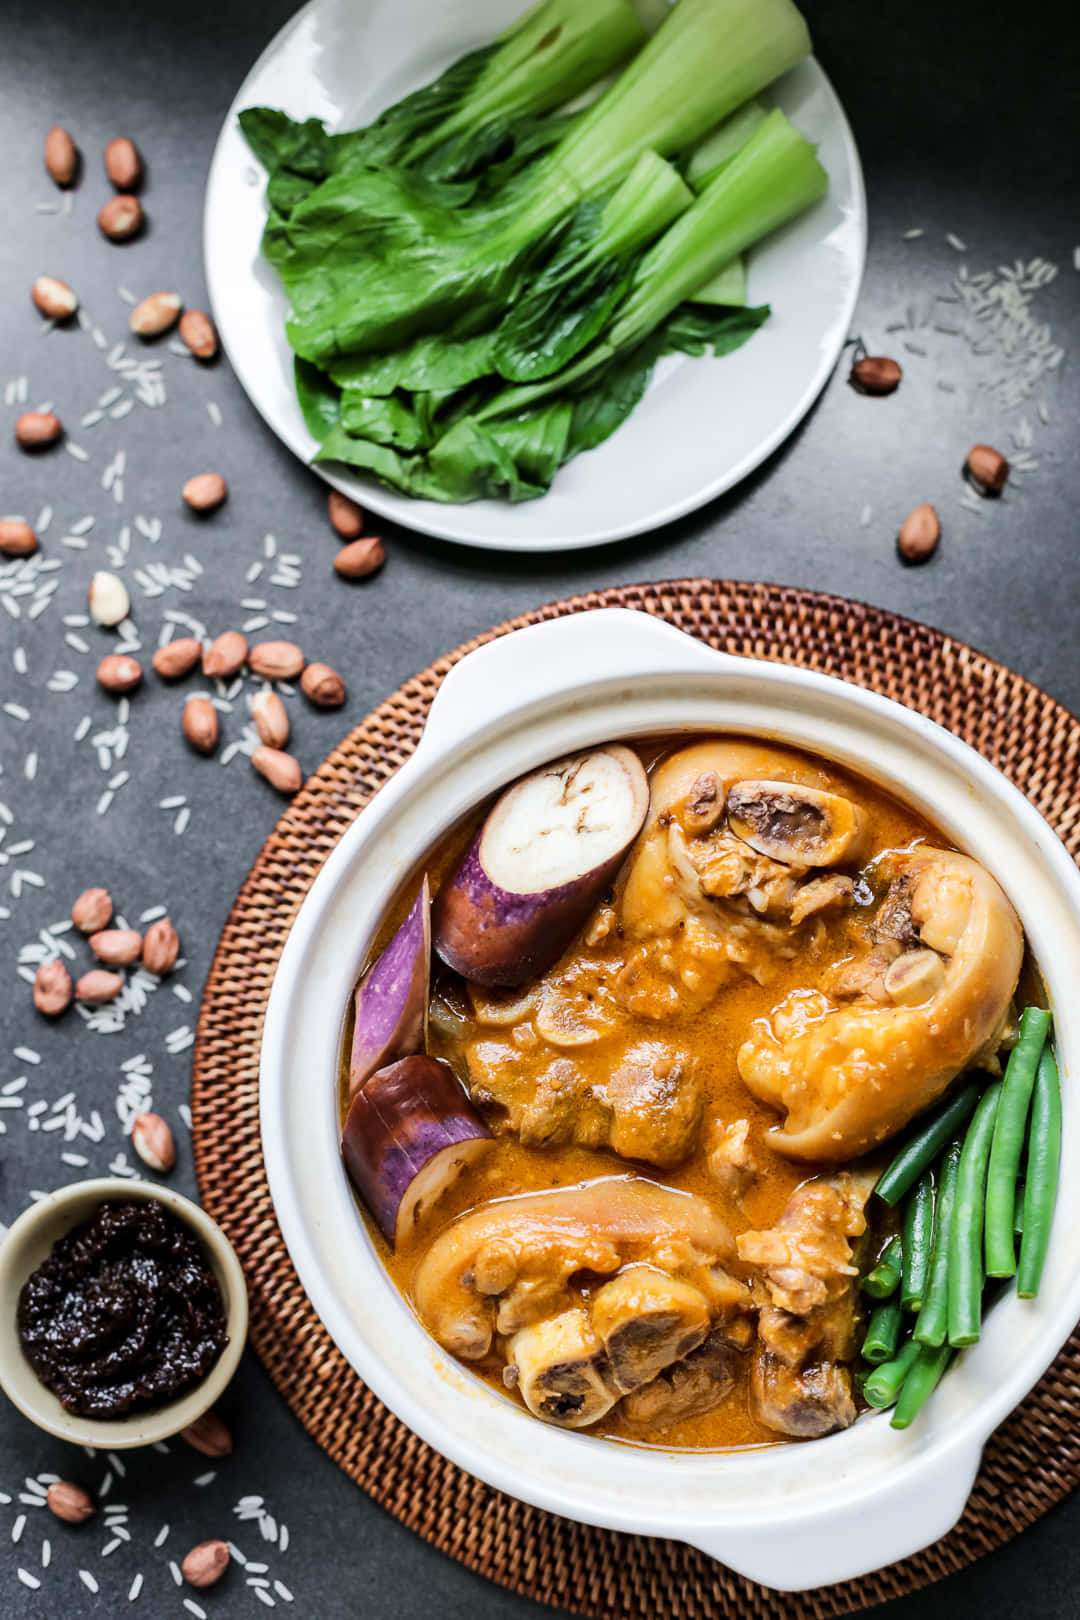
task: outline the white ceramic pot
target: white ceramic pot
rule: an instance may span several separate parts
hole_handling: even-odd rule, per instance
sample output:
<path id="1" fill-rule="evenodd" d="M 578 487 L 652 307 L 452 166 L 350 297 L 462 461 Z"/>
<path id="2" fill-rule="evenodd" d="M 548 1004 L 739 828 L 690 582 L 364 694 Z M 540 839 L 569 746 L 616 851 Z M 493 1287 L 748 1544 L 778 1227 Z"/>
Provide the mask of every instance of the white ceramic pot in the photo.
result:
<path id="1" fill-rule="evenodd" d="M 1080 1065 L 1080 874 L 1049 827 L 1008 781 L 969 748 L 924 718 L 868 692 L 804 670 L 721 655 L 644 614 L 605 609 L 507 635 L 466 657 L 443 682 L 417 752 L 358 818 L 320 872 L 287 941 L 269 1002 L 260 1064 L 262 1137 L 273 1200 L 293 1261 L 318 1313 L 348 1361 L 383 1401 L 430 1445 L 492 1486 L 556 1513 L 614 1529 L 682 1539 L 769 1587 L 797 1590 L 850 1578 L 913 1553 L 949 1531 L 964 1507 L 988 1436 L 1036 1382 L 1080 1317 L 1080 1130 L 1068 1088 Z M 421 1327 L 381 1267 L 341 1168 L 335 1080 L 349 991 L 395 891 L 458 818 L 517 775 L 565 752 L 613 738 L 706 730 L 749 733 L 814 750 L 866 775 L 914 805 L 999 877 L 1018 909 L 1051 994 L 1066 1094 L 1061 1189 L 1043 1285 L 1037 1302 L 1006 1297 L 991 1310 L 980 1343 L 962 1355 L 914 1426 L 900 1434 L 875 1415 L 826 1440 L 728 1453 L 684 1453 L 620 1446 L 542 1425 L 444 1353 Z"/>

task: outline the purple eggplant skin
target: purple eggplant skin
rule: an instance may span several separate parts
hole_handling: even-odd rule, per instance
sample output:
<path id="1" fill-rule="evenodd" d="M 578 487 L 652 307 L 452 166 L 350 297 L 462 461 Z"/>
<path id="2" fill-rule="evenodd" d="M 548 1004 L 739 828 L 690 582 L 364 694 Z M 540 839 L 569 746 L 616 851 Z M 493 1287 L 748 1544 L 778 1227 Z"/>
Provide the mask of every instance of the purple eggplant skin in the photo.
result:
<path id="1" fill-rule="evenodd" d="M 387 1241 L 394 1248 L 467 1164 L 489 1148 L 493 1139 L 447 1062 L 416 1053 L 374 1073 L 352 1099 L 343 1130 L 342 1155 L 346 1172 Z"/>
<path id="2" fill-rule="evenodd" d="M 606 862 L 561 887 L 529 893 L 511 893 L 495 884 L 485 871 L 480 860 L 481 830 L 452 879 L 443 886 L 433 906 L 432 933 L 434 947 L 441 960 L 469 981 L 491 988 L 515 988 L 552 967 L 587 919 L 594 906 L 619 869 L 626 852 L 621 850 Z"/>
<path id="3" fill-rule="evenodd" d="M 360 983 L 355 994 L 355 1021 L 350 1063 L 349 1088 L 351 1098 L 377 1070 L 425 1049 L 430 986 L 431 935 L 429 885 L 427 875 L 402 926 Z"/>
<path id="4" fill-rule="evenodd" d="M 472 983 L 491 988 L 515 988 L 553 966 L 610 885 L 647 817 L 650 796 L 647 778 L 639 758 L 623 744 L 612 743 L 558 760 L 520 778 L 500 795 L 453 877 L 442 886 L 432 909 L 432 935 L 435 950 L 444 962 Z M 554 880 L 547 886 L 529 883 L 530 859 L 547 834 L 558 827 L 565 839 L 580 835 L 592 844 L 579 846 L 580 863 L 564 858 L 547 865 L 540 859 L 531 876 L 546 869 Z M 620 819 L 611 819 L 607 827 L 587 826 L 589 809 L 603 803 L 603 787 L 595 767 L 604 758 L 609 772 L 614 765 L 622 773 Z M 507 891 L 492 875 L 493 870 L 517 887 Z M 552 803 L 551 784 L 562 783 L 558 798 Z M 588 866 L 586 850 L 604 857 Z M 608 803 L 609 816 L 615 818 L 614 804 Z M 596 831 L 603 833 L 597 851 Z M 537 792 L 530 811 L 530 793 Z M 613 833 L 619 847 L 610 847 Z"/>

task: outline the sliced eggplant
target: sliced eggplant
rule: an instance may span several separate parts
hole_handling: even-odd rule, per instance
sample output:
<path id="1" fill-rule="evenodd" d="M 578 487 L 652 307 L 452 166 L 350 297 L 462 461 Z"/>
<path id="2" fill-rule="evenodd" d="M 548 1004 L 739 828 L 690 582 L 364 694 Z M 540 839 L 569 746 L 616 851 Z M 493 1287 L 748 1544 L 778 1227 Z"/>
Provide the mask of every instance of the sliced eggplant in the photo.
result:
<path id="1" fill-rule="evenodd" d="M 417 1053 L 374 1073 L 353 1097 L 344 1125 L 342 1153 L 347 1173 L 386 1238 L 395 1247 L 401 1243 L 456 1180 L 461 1171 L 490 1147 L 492 1136 L 466 1096 L 449 1064 Z"/>
<path id="2" fill-rule="evenodd" d="M 402 926 L 359 984 L 355 996 L 355 1023 L 350 1063 L 350 1096 L 354 1096 L 378 1069 L 425 1050 L 429 1001 L 431 944 L 430 927 L 430 892 L 427 876 Z"/>
<path id="3" fill-rule="evenodd" d="M 438 895 L 433 912 L 433 939 L 439 956 L 466 979 L 485 986 L 514 988 L 551 967 L 586 919 L 642 828 L 649 806 L 649 784 L 639 758 L 626 747 L 616 744 L 563 758 L 521 779 L 500 797 L 458 869 Z"/>

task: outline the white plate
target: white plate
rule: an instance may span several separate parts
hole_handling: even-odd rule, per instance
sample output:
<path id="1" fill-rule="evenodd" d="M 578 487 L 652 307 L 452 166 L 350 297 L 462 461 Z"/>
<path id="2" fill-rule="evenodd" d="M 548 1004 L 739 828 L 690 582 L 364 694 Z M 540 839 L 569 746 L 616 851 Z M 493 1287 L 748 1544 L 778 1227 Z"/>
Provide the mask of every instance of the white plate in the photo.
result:
<path id="1" fill-rule="evenodd" d="M 441 538 L 486 547 L 526 551 L 569 549 L 615 540 L 661 525 L 705 504 L 754 470 L 796 426 L 821 391 L 847 338 L 866 253 L 866 203 L 857 150 L 839 101 L 817 61 L 809 60 L 779 81 L 769 96 L 817 146 L 831 183 L 828 197 L 752 253 L 748 299 L 772 304 L 772 318 L 741 350 L 720 360 L 672 357 L 659 365 L 647 398 L 609 441 L 563 468 L 547 496 L 518 506 L 492 500 L 453 506 L 406 498 L 365 477 L 317 467 L 320 476 L 382 515 Z M 522 0 L 312 0 L 273 39 L 249 73 L 226 117 L 210 168 L 204 220 L 206 272 L 213 310 L 226 352 L 247 394 L 277 435 L 305 462 L 317 451 L 293 393 L 292 356 L 284 331 L 287 301 L 274 272 L 260 259 L 265 177 L 238 130 L 237 113 L 252 104 L 279 107 L 298 119 L 317 115 L 333 130 L 358 126 L 471 48 L 490 40 L 525 7 Z"/>

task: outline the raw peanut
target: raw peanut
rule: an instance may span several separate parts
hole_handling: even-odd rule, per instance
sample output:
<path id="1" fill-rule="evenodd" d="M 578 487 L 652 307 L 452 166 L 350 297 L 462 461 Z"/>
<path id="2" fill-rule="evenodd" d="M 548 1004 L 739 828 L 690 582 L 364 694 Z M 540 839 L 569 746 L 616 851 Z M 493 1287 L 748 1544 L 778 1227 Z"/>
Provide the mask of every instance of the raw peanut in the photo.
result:
<path id="1" fill-rule="evenodd" d="M 75 985 L 75 1000 L 82 1002 L 101 1004 L 113 1001 L 123 988 L 124 982 L 121 974 L 103 969 L 94 969 L 81 976 Z"/>
<path id="2" fill-rule="evenodd" d="M 201 513 L 209 512 L 224 502 L 228 494 L 226 482 L 220 474 L 212 473 L 204 473 L 190 478 L 182 487 L 182 495 L 184 500 L 192 510 Z"/>
<path id="3" fill-rule="evenodd" d="M 352 580 L 365 578 L 379 570 L 385 561 L 385 551 L 381 540 L 373 535 L 352 541 L 339 551 L 334 561 L 334 568 L 342 577 Z"/>
<path id="4" fill-rule="evenodd" d="M 20 415 L 15 424 L 15 436 L 17 444 L 24 449 L 38 450 L 53 445 L 59 440 L 63 431 L 60 419 L 54 413 L 28 412 Z"/>
<path id="5" fill-rule="evenodd" d="M 138 233 L 144 222 L 144 211 L 137 197 L 124 193 L 113 197 L 106 202 L 98 213 L 97 222 L 102 234 L 112 242 L 126 241 Z M 140 331 L 140 335 L 146 336 L 155 335 L 152 331 Z"/>
<path id="6" fill-rule="evenodd" d="M 858 391 L 871 395 L 886 395 L 896 390 L 902 378 L 902 369 L 897 361 L 881 356 L 864 356 L 853 364 L 848 380 Z"/>
<path id="7" fill-rule="evenodd" d="M 352 500 L 337 490 L 331 490 L 328 500 L 328 508 L 330 523 L 337 534 L 346 540 L 354 540 L 362 533 L 364 518 L 362 509 Z"/>
<path id="8" fill-rule="evenodd" d="M 104 627 L 114 627 L 127 618 L 130 612 L 130 598 L 124 582 L 115 574 L 105 571 L 97 571 L 92 577 L 88 595 L 90 612 L 95 622 Z"/>
<path id="9" fill-rule="evenodd" d="M 104 887 L 86 889 L 74 903 L 71 910 L 71 919 L 75 926 L 85 934 L 94 934 L 106 928 L 113 914 L 113 903 L 109 893 Z"/>
<path id="10" fill-rule="evenodd" d="M 252 765 L 275 789 L 284 794 L 291 795 L 297 792 L 302 784 L 303 779 L 301 767 L 294 757 L 285 752 L 263 745 L 255 750 L 251 757 Z"/>
<path id="11" fill-rule="evenodd" d="M 137 148 L 128 137 L 116 137 L 107 144 L 104 151 L 104 163 L 107 176 L 118 192 L 129 192 L 138 188 L 142 179 L 142 163 Z"/>
<path id="12" fill-rule="evenodd" d="M 23 557 L 33 554 L 38 548 L 37 536 L 29 524 L 17 519 L 1 519 L 0 524 L 0 554 L 16 557 Z"/>
<path id="13" fill-rule="evenodd" d="M 134 691 L 141 682 L 143 674 L 142 668 L 136 660 L 128 655 L 120 654 L 112 654 L 106 656 L 98 666 L 97 677 L 99 684 L 107 691 L 115 695 L 123 695 Z"/>
<path id="14" fill-rule="evenodd" d="M 304 668 L 305 660 L 302 652 L 295 644 L 285 641 L 266 641 L 251 647 L 248 653 L 248 665 L 253 673 L 267 680 L 291 680 L 298 676 Z"/>
<path id="15" fill-rule="evenodd" d="M 56 1481 L 48 1487 L 46 1499 L 48 1507 L 55 1516 L 66 1523 L 75 1525 L 83 1523 L 95 1515 L 96 1509 L 90 1494 L 82 1487 L 69 1481 Z"/>
<path id="16" fill-rule="evenodd" d="M 971 482 L 980 494 L 996 496 L 1000 494 L 1006 484 L 1010 470 L 1008 461 L 1003 454 L 991 446 L 977 443 L 969 452 L 965 464 L 965 469 Z"/>
<path id="17" fill-rule="evenodd" d="M 147 297 L 132 310 L 129 320 L 130 331 L 141 337 L 150 338 L 161 335 L 176 323 L 182 307 L 182 301 L 178 295 L 168 292 L 158 292 Z"/>
<path id="18" fill-rule="evenodd" d="M 99 960 L 110 966 L 130 966 L 141 959 L 143 946 L 142 936 L 134 929 L 108 929 L 91 934 L 88 941 L 91 949 Z"/>
<path id="19" fill-rule="evenodd" d="M 233 1443 L 231 1433 L 224 1421 L 215 1409 L 210 1409 L 181 1431 L 181 1438 L 199 1453 L 214 1458 L 220 1458 L 232 1453 Z"/>
<path id="20" fill-rule="evenodd" d="M 64 1012 L 70 1004 L 73 996 L 73 988 L 70 976 L 62 961 L 56 959 L 40 966 L 36 972 L 33 990 L 34 1003 L 39 1012 L 50 1017 L 55 1017 Z"/>
<path id="21" fill-rule="evenodd" d="M 203 653 L 202 643 L 194 637 L 183 637 L 172 641 L 155 651 L 152 660 L 153 669 L 162 679 L 173 680 L 186 676 L 198 663 Z"/>
<path id="22" fill-rule="evenodd" d="M 179 325 L 179 335 L 194 356 L 202 360 L 211 360 L 218 352 L 218 337 L 213 323 L 206 313 L 197 309 L 189 309 L 182 316 Z"/>
<path id="23" fill-rule="evenodd" d="M 301 686 L 304 693 L 313 704 L 320 707 L 337 707 L 344 703 L 346 695 L 345 685 L 341 676 L 328 665 L 321 663 L 312 663 L 305 668 L 301 677 Z"/>
<path id="24" fill-rule="evenodd" d="M 213 752 L 218 744 L 220 729 L 217 711 L 208 698 L 198 696 L 189 699 L 185 704 L 182 717 L 182 730 L 187 741 L 197 752 L 207 755 Z"/>
<path id="25" fill-rule="evenodd" d="M 935 508 L 928 502 L 914 509 L 901 526 L 897 543 L 900 554 L 904 561 L 914 564 L 925 562 L 931 557 L 940 540 L 940 523 Z"/>
<path id="26" fill-rule="evenodd" d="M 148 930 L 143 943 L 142 963 L 145 969 L 159 977 L 171 972 L 177 961 L 180 943 L 178 935 L 169 918 L 165 917 L 154 922 Z"/>
<path id="27" fill-rule="evenodd" d="M 78 298 L 72 289 L 65 283 L 54 277 L 41 275 L 33 284 L 31 296 L 35 306 L 44 317 L 56 321 L 63 321 L 71 317 L 78 308 Z"/>
<path id="28" fill-rule="evenodd" d="M 181 1564 L 181 1570 L 187 1583 L 196 1588 L 206 1588 L 214 1584 L 222 1577 L 229 1564 L 230 1556 L 227 1544 L 221 1540 L 211 1540 L 199 1544 L 189 1551 Z"/>
<path id="29" fill-rule="evenodd" d="M 78 167 L 78 153 L 71 135 L 59 126 L 53 126 L 47 133 L 44 148 L 44 158 L 45 166 L 50 177 L 57 185 L 64 187 L 70 186 L 75 179 Z"/>
<path id="30" fill-rule="evenodd" d="M 176 1154 L 173 1134 L 167 1122 L 157 1113 L 141 1113 L 133 1119 L 131 1136 L 133 1148 L 142 1161 L 158 1174 L 165 1174 L 175 1166 Z"/>
<path id="31" fill-rule="evenodd" d="M 271 690 L 262 690 L 255 695 L 252 704 L 252 716 L 260 740 L 268 747 L 279 750 L 284 748 L 289 739 L 290 727 L 287 712 L 281 698 Z"/>
<path id="32" fill-rule="evenodd" d="M 229 679 L 240 671 L 248 657 L 248 642 L 240 632 L 228 631 L 219 635 L 203 653 L 202 664 L 203 674 L 210 678 Z"/>

